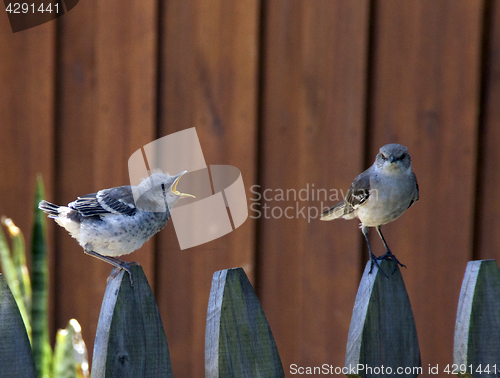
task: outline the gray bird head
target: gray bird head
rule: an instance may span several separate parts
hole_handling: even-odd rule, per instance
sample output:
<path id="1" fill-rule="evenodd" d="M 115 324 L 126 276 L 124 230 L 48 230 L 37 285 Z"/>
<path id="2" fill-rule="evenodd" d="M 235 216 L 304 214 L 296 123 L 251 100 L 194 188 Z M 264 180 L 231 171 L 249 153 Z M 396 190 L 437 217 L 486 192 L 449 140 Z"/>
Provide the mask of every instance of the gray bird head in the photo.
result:
<path id="1" fill-rule="evenodd" d="M 411 168 L 411 159 L 405 146 L 398 144 L 388 144 L 380 148 L 380 151 L 377 155 L 375 163 L 379 169 L 385 170 L 387 173 L 392 172 L 403 171 L 407 170 Z"/>
<path id="2" fill-rule="evenodd" d="M 157 212 L 162 212 L 166 211 L 166 205 L 170 210 L 175 203 L 180 199 L 184 197 L 189 197 L 196 198 L 193 195 L 179 192 L 177 189 L 177 185 L 182 175 L 183 175 L 188 171 L 183 171 L 177 175 L 173 176 L 159 172 L 153 174 L 144 180 L 136 187 L 132 189 L 137 207 L 144 211 Z"/>

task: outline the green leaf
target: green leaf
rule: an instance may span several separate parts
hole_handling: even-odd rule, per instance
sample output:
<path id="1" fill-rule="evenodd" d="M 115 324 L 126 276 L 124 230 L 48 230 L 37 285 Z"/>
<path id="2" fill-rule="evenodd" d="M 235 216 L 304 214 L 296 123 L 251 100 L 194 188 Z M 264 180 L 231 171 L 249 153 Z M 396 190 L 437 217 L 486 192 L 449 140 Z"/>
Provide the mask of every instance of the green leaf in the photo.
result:
<path id="1" fill-rule="evenodd" d="M 45 196 L 42 178 L 38 175 L 35 195 L 34 214 L 34 222 L 32 240 L 32 349 L 38 376 L 40 378 L 51 377 L 52 365 L 52 352 L 49 341 L 48 320 L 48 304 L 49 282 L 47 255 L 47 241 L 46 218 L 43 212 L 37 208 L 39 203 Z"/>
<path id="2" fill-rule="evenodd" d="M 9 247 L 2 228 L 0 226 L 0 259 L 2 266 L 2 270 L 6 281 L 12 293 L 17 305 L 22 318 L 25 325 L 26 331 L 31 342 L 31 328 L 29 312 L 26 306 L 26 302 L 31 303 L 31 286 L 29 286 L 29 300 L 23 296 L 26 292 L 23 293 L 23 279 L 18 277 L 18 266 L 14 263 L 19 260 L 12 258 Z M 20 249 L 20 246 L 13 242 L 14 248 Z M 8 218 L 2 217 L 2 224 Z"/>
<path id="3" fill-rule="evenodd" d="M 16 277 L 19 284 L 21 294 L 24 305 L 28 314 L 31 314 L 31 307 L 32 293 L 30 277 L 26 261 L 26 254 L 24 237 L 21 231 L 10 218 L 2 217 L 1 223 L 6 226 L 10 236 L 12 244 L 12 251 L 14 266 L 16 273 Z"/>

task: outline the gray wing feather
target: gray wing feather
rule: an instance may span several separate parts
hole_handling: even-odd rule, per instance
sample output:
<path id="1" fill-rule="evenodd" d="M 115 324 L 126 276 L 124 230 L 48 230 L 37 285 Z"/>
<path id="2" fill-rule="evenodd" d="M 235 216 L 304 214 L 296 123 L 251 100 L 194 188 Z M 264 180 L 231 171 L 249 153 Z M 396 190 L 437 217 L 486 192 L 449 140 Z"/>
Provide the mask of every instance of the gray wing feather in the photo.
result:
<path id="1" fill-rule="evenodd" d="M 105 209 L 103 209 L 97 201 L 96 198 L 97 193 L 92 193 L 76 198 L 78 199 L 68 204 L 68 207 L 76 211 L 79 216 L 88 217 L 96 216 L 108 213 Z"/>
<path id="2" fill-rule="evenodd" d="M 111 214 L 119 214 L 132 216 L 136 213 L 137 209 L 135 206 L 134 200 L 130 186 L 124 186 L 102 190 L 97 193 L 88 194 L 77 198 L 78 199 L 67 206 L 77 211 L 81 215 L 85 217 L 90 217 Z"/>
<path id="3" fill-rule="evenodd" d="M 130 186 L 115 187 L 117 188 L 106 189 L 102 190 L 97 193 L 97 200 L 102 207 L 107 210 L 111 213 L 118 214 L 133 216 L 137 210 L 134 199 L 132 191 Z"/>
<path id="4" fill-rule="evenodd" d="M 321 220 L 333 220 L 350 214 L 358 207 L 368 200 L 370 193 L 370 172 L 367 170 L 355 178 L 355 179 L 348 190 L 344 201 L 340 202 L 324 212 L 321 217 Z"/>
<path id="5" fill-rule="evenodd" d="M 415 183 L 415 187 L 416 191 L 414 197 L 410 203 L 408 207 L 408 208 L 412 206 L 413 204 L 419 200 L 419 190 L 418 183 L 416 177 L 416 175 L 412 172 Z"/>
<path id="6" fill-rule="evenodd" d="M 358 176 L 353 182 L 346 195 L 345 201 L 353 210 L 367 201 L 369 197 L 370 193 L 370 172 L 367 170 Z"/>
<path id="7" fill-rule="evenodd" d="M 320 220 L 331 220 L 339 218 L 346 214 L 347 208 L 350 206 L 344 202 L 346 201 L 342 201 L 329 209 L 323 212 L 320 218 Z"/>

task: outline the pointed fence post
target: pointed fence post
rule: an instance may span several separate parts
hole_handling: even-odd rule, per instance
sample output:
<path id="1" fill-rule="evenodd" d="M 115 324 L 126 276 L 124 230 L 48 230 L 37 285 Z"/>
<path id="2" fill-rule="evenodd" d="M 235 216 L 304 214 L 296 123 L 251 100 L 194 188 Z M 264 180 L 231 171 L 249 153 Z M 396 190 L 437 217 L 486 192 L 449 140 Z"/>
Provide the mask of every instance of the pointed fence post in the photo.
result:
<path id="1" fill-rule="evenodd" d="M 0 274 L 0 376 L 11 377 L 36 378 L 37 376 L 30 344 L 22 318 L 13 296 L 2 274 Z"/>
<path id="2" fill-rule="evenodd" d="M 355 301 L 348 338 L 345 365 L 345 369 L 347 377 L 394 377 L 397 373 L 397 377 L 416 377 L 422 373 L 418 340 L 411 306 L 399 268 L 391 275 L 394 268 L 393 262 L 382 260 L 380 264 L 383 271 L 387 273 L 388 278 L 374 266 L 372 273 L 369 272 L 371 264 L 369 260 L 364 271 Z"/>
<path id="3" fill-rule="evenodd" d="M 284 373 L 277 349 L 271 330 L 259 301 L 243 269 L 237 268 L 214 272 L 208 307 L 205 346 L 205 356 L 206 378 L 255 377 L 284 377 Z"/>
<path id="4" fill-rule="evenodd" d="M 145 378 L 172 377 L 172 371 L 166 336 L 154 297 L 141 266 L 132 266 L 134 284 L 132 288 L 128 273 L 121 270 L 115 278 L 109 278 L 102 305 L 95 339 L 91 377 L 96 378 Z"/>
<path id="5" fill-rule="evenodd" d="M 454 350 L 454 363 L 457 369 L 463 372 L 458 376 L 465 377 L 500 377 L 500 270 L 495 260 L 483 260 L 481 261 L 472 261 L 468 263 L 464 277 L 460 294 L 455 327 Z"/>

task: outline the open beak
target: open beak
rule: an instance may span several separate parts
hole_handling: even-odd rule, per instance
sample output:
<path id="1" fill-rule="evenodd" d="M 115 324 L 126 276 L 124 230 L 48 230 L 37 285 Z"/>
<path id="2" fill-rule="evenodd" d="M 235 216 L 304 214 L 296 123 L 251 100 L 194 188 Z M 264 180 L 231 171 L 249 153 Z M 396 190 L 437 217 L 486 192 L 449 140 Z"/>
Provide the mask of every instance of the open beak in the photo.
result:
<path id="1" fill-rule="evenodd" d="M 193 195 L 185 193 L 181 193 L 177 191 L 177 185 L 180 179 L 187 171 L 184 171 L 182 172 L 176 176 L 175 180 L 171 188 L 171 191 L 175 194 L 181 197 L 188 197 L 197 198 Z"/>

